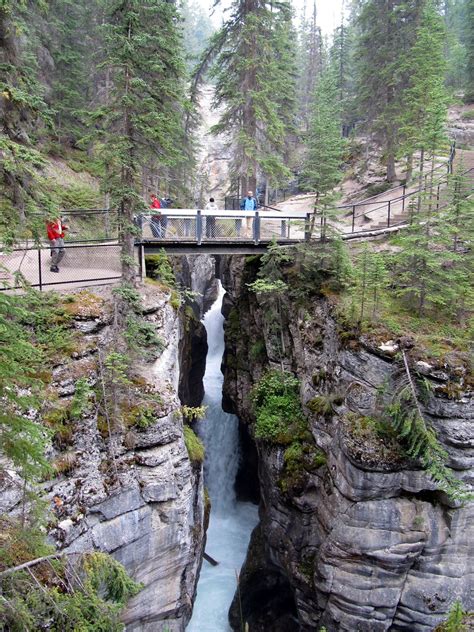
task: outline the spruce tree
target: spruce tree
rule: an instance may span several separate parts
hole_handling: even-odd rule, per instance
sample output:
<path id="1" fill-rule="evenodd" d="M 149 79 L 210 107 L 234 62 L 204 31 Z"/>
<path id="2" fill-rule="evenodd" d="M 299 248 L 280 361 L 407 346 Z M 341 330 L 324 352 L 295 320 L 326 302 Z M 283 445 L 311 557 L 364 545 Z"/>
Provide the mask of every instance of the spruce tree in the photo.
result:
<path id="1" fill-rule="evenodd" d="M 312 228 L 314 225 L 316 214 L 320 212 L 321 238 L 326 237 L 328 230 L 328 221 L 335 218 L 329 207 L 335 198 L 334 190 L 341 181 L 343 176 L 342 167 L 345 142 L 341 135 L 341 124 L 337 85 L 333 72 L 329 69 L 321 77 L 315 92 L 312 107 L 312 113 L 309 132 L 306 141 L 306 154 L 301 179 L 303 188 L 316 193 L 313 215 Z"/>
<path id="2" fill-rule="evenodd" d="M 474 0 L 466 0 L 465 38 L 467 51 L 467 72 L 465 96 L 465 100 L 468 104 L 474 102 Z"/>
<path id="3" fill-rule="evenodd" d="M 70 0 L 51 0 L 51 42 L 49 47 L 54 61 L 50 101 L 55 112 L 55 134 L 60 144 L 75 146 L 87 132 L 87 111 L 97 98 L 103 99 L 104 95 L 95 90 L 97 82 L 98 71 L 95 65 L 102 62 L 98 54 L 101 48 L 101 41 L 99 30 L 102 15 L 101 0 L 91 0 L 86 4 Z"/>
<path id="4" fill-rule="evenodd" d="M 307 132 L 309 128 L 309 123 L 311 116 L 311 103 L 317 84 L 319 78 L 325 66 L 325 53 L 321 29 L 317 23 L 317 6 L 314 0 L 312 7 L 312 11 L 310 17 L 303 15 L 300 28 L 299 39 L 300 79 L 299 84 L 301 117 L 304 131 Z"/>
<path id="5" fill-rule="evenodd" d="M 204 56 L 204 61 L 217 54 L 211 75 L 215 81 L 215 93 L 214 106 L 223 106 L 223 112 L 218 123 L 212 130 L 216 133 L 225 133 L 229 135 L 233 151 L 232 174 L 240 180 L 240 191 L 256 190 L 257 174 L 261 173 L 270 183 L 276 184 L 288 177 L 289 173 L 283 158 L 288 130 L 288 114 L 284 112 L 283 100 L 286 95 L 294 94 L 295 88 L 292 69 L 287 65 L 290 58 L 287 52 L 288 38 L 280 39 L 284 22 L 289 20 L 290 8 L 286 1 L 276 4 L 260 0 L 234 0 L 231 16 L 212 40 Z"/>
<path id="6" fill-rule="evenodd" d="M 419 0 L 368 0 L 362 7 L 358 20 L 359 34 L 356 55 L 358 60 L 357 89 L 360 115 L 364 127 L 383 148 L 383 155 L 386 165 L 388 182 L 392 182 L 396 179 L 395 166 L 395 159 L 399 142 L 399 118 L 404 106 L 404 91 L 407 79 L 401 63 L 413 44 L 417 25 L 424 3 Z"/>
<path id="7" fill-rule="evenodd" d="M 108 185 L 112 193 L 112 199 L 120 210 L 120 217 L 122 241 L 122 275 L 125 282 L 131 284 L 135 282 L 134 242 L 135 228 L 133 222 L 134 215 L 144 208 L 140 182 L 141 166 L 146 160 L 157 159 L 161 166 L 173 166 L 180 161 L 183 142 L 183 86 L 184 64 L 181 55 L 181 41 L 178 26 L 178 16 L 174 5 L 164 0 L 105 0 L 106 22 L 104 26 L 105 44 L 105 66 L 110 70 L 112 82 L 108 103 L 98 111 L 97 116 L 101 126 L 101 139 L 104 149 L 103 153 L 110 175 Z"/>
<path id="8" fill-rule="evenodd" d="M 36 169 L 45 163 L 36 146 L 45 134 L 45 128 L 51 121 L 51 113 L 44 99 L 44 88 L 38 80 L 38 67 L 36 56 L 38 42 L 34 24 L 44 17 L 49 4 L 45 1 L 39 3 L 28 1 L 19 3 L 14 0 L 3 0 L 0 5 L 0 112 L 2 119 L 2 127 L 0 131 L 0 149 L 1 157 L 0 174 L 4 184 L 0 193 L 1 220 L 7 234 L 10 226 L 26 220 L 28 211 L 37 211 L 40 206 L 35 186 Z M 26 30 L 29 34 L 28 39 L 20 35 Z M 20 234 L 16 230 L 16 239 Z M 12 234 L 6 238 L 15 238 Z"/>
<path id="9" fill-rule="evenodd" d="M 399 154 L 412 156 L 415 151 L 419 151 L 421 155 L 420 182 L 423 175 L 423 157 L 428 150 L 431 154 L 433 167 L 436 150 L 441 146 L 445 136 L 445 123 L 447 115 L 447 96 L 444 83 L 446 67 L 444 54 L 445 40 L 445 31 L 442 19 L 431 0 L 427 0 L 420 18 L 419 25 L 416 29 L 413 45 L 409 48 L 400 64 L 401 73 L 408 78 L 406 87 L 403 88 L 403 108 L 398 116 L 400 144 Z"/>

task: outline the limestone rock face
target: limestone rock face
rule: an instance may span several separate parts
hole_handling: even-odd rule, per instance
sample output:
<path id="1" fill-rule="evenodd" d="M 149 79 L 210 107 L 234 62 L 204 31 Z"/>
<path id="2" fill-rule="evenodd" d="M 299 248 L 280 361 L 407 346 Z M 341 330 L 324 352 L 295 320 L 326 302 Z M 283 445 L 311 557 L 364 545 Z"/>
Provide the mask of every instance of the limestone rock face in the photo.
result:
<path id="1" fill-rule="evenodd" d="M 137 389 L 159 394 L 160 404 L 151 423 L 144 428 L 136 425 L 113 429 L 109 434 L 100 410 L 94 404 L 76 423 L 67 453 L 73 456 L 73 465 L 65 472 L 44 484 L 44 493 L 57 520 L 48 537 L 59 550 L 85 552 L 93 550 L 106 551 L 123 564 L 134 579 L 143 584 L 143 588 L 129 603 L 122 617 L 128 632 L 183 631 L 189 618 L 202 554 L 203 530 L 203 483 L 201 466 L 191 465 L 183 437 L 183 427 L 178 396 L 180 324 L 178 314 L 168 303 L 169 296 L 157 289 L 144 287 L 141 291 L 146 320 L 153 324 L 165 347 L 156 360 L 143 361 L 138 367 Z M 77 378 L 85 378 L 91 388 L 101 389 L 101 368 L 104 362 L 104 350 L 112 335 L 112 316 L 107 300 L 97 299 L 100 311 L 90 310 L 76 314 L 74 324 L 83 334 L 77 350 L 54 369 L 50 388 L 58 394 L 58 406 L 66 405 L 74 393 Z M 12 473 L 0 482 L 0 506 L 13 513 L 21 510 L 21 488 Z M 63 453 L 53 447 L 51 459 L 61 459 Z"/>
<path id="2" fill-rule="evenodd" d="M 460 599 L 468 611 L 474 609 L 472 556 L 474 552 L 473 502 L 462 507 L 446 498 L 417 463 L 411 462 L 374 436 L 367 438 L 350 421 L 373 414 L 379 392 L 400 377 L 401 366 L 388 347 L 378 348 L 362 340 L 344 340 L 326 299 L 317 299 L 303 310 L 289 304 L 283 305 L 285 356 L 282 364 L 301 380 L 301 397 L 315 443 L 326 455 L 327 463 L 307 474 L 303 486 L 284 492 L 279 485 L 284 467 L 284 447 L 258 444 L 261 523 L 253 537 L 240 580 L 242 612 L 251 632 L 268 632 L 280 629 L 314 631 L 325 625 L 328 632 L 379 632 L 392 631 L 429 632 L 443 619 L 453 600 Z M 252 262 L 234 256 L 222 262 L 220 274 L 228 293 L 226 300 L 225 402 L 251 427 L 253 420 L 249 396 L 252 385 L 260 378 L 264 366 L 280 367 L 274 336 L 267 325 L 256 296 L 247 292 L 245 283 L 252 280 Z M 433 386 L 424 410 L 449 456 L 448 464 L 469 488 L 473 482 L 474 411 L 468 386 L 464 383 L 462 361 L 454 359 L 447 367 L 425 367 L 422 374 Z M 316 413 L 309 403 L 316 398 L 336 394 L 329 414 Z M 229 614 L 234 629 L 239 630 L 240 612 L 237 596 Z M 450 396 L 454 384 L 458 385 L 455 397 Z M 234 331 L 233 322 L 239 322 L 238 331 Z"/>

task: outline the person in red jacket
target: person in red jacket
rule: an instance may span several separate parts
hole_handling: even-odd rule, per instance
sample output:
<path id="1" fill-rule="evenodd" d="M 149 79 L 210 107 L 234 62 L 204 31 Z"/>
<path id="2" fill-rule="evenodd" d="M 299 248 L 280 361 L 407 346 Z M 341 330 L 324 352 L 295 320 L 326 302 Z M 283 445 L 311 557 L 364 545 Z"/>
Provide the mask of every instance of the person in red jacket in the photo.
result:
<path id="1" fill-rule="evenodd" d="M 165 237 L 167 221 L 167 218 L 160 212 L 151 216 L 150 228 L 154 237 Z M 150 208 L 153 209 L 161 209 L 161 202 L 159 198 L 154 194 L 152 194 Z"/>
<path id="2" fill-rule="evenodd" d="M 55 272 L 59 272 L 59 268 L 58 266 L 65 254 L 64 243 L 65 232 L 68 230 L 68 226 L 64 222 L 65 218 L 57 218 L 47 223 L 47 233 L 51 248 L 51 257 L 52 255 L 50 271 Z"/>

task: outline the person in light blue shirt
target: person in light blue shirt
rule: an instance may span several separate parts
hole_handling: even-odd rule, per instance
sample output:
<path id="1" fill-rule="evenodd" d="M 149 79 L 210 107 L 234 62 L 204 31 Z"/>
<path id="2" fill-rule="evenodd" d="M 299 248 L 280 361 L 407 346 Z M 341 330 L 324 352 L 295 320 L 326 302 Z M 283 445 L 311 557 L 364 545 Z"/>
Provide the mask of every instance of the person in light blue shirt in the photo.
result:
<path id="1" fill-rule="evenodd" d="M 258 204 L 257 200 L 253 195 L 253 191 L 248 191 L 246 197 L 241 200 L 240 207 L 241 210 L 249 211 L 258 210 Z M 236 225 L 237 237 L 240 237 L 241 228 L 242 220 L 236 220 Z M 249 236 L 250 234 L 251 219 L 247 217 L 246 224 L 246 236 Z"/>
<path id="2" fill-rule="evenodd" d="M 248 191 L 247 196 L 243 198 L 240 204 L 240 209 L 243 210 L 257 210 L 258 208 L 258 203 L 256 199 L 253 195 L 253 191 Z"/>

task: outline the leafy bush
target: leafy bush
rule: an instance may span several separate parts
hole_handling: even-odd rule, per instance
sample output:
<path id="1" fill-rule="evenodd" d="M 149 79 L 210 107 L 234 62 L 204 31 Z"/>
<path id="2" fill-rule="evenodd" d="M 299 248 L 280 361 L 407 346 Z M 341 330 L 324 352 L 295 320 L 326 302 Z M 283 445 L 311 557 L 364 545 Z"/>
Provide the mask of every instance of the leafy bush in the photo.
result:
<path id="1" fill-rule="evenodd" d="M 307 473 L 313 471 L 326 464 L 327 460 L 325 453 L 315 446 L 311 435 L 308 433 L 309 436 L 295 441 L 285 450 L 284 457 L 284 469 L 279 484 L 280 488 L 283 492 L 295 494 L 303 487 L 307 477 Z"/>
<path id="2" fill-rule="evenodd" d="M 176 278 L 172 267 L 164 249 L 162 249 L 159 254 L 149 255 L 145 257 L 146 274 L 153 279 L 159 280 L 166 286 L 170 288 L 176 288 Z"/>
<path id="3" fill-rule="evenodd" d="M 266 347 L 264 339 L 259 339 L 250 346 L 249 352 L 249 356 L 251 360 L 256 361 L 265 358 L 266 354 Z"/>
<path id="4" fill-rule="evenodd" d="M 37 629 L 52 629 L 66 632 L 94 630 L 105 632 L 120 632 L 125 628 L 120 621 L 120 613 L 127 601 L 140 590 L 141 586 L 130 578 L 121 564 L 105 553 L 94 552 L 80 556 L 71 562 L 67 559 L 54 559 L 48 562 L 35 564 L 26 571 L 16 571 L 4 577 L 0 582 L 3 596 L 2 603 L 3 629 L 15 632 Z M 79 582 L 70 582 L 69 576 L 80 578 Z"/>
<path id="5" fill-rule="evenodd" d="M 163 339 L 156 333 L 156 329 L 153 324 L 142 319 L 138 318 L 134 314 L 130 314 L 127 319 L 126 324 L 126 328 L 124 336 L 130 349 L 139 350 L 147 350 L 147 359 L 152 360 L 157 358 L 161 353 L 165 346 Z"/>
<path id="6" fill-rule="evenodd" d="M 255 386 L 251 395 L 256 417 L 255 432 L 255 438 L 277 444 L 287 445 L 306 430 L 306 421 L 302 411 L 299 395 L 299 381 L 289 373 L 274 370 L 266 373 Z"/>

